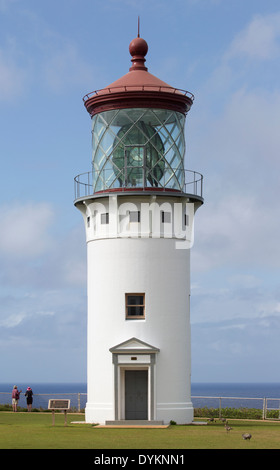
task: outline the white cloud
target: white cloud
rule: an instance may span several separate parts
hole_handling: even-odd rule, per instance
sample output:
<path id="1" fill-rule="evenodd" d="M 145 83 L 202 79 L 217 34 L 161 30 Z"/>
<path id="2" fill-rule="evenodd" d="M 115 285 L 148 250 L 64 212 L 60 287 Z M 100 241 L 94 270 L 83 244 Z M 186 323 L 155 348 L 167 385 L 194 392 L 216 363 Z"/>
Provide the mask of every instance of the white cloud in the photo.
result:
<path id="1" fill-rule="evenodd" d="M 0 322 L 0 326 L 6 328 L 12 328 L 18 326 L 23 320 L 26 316 L 24 313 L 19 313 L 15 314 L 11 314 L 4 318 L 1 318 Z"/>
<path id="2" fill-rule="evenodd" d="M 221 266 L 246 266 L 279 267 L 280 261 L 279 245 L 280 229 L 279 223 L 280 211 L 278 200 L 279 196 L 280 148 L 280 136 L 277 125 L 280 121 L 280 91 L 265 91 L 241 89 L 231 95 L 221 115 L 209 118 L 203 129 L 204 137 L 197 142 L 192 152 L 201 156 L 201 167 L 204 174 L 204 189 L 205 205 L 196 213 L 193 255 L 193 269 L 210 269 Z"/>
<path id="3" fill-rule="evenodd" d="M 86 247 L 84 229 L 82 224 L 70 229 L 65 233 L 59 233 L 55 230 L 57 222 L 55 209 L 49 203 L 13 203 L 6 205 L 0 206 L 0 218 L 1 222 L 0 241 L 0 286 L 3 290 L 3 294 L 0 293 L 3 308 L 3 296 L 11 295 L 13 299 L 16 292 L 25 297 L 23 302 L 31 301 L 32 295 L 36 296 L 36 291 L 43 292 L 58 288 L 65 292 L 69 288 L 83 290 L 79 295 L 83 296 L 86 283 Z M 54 309 L 47 306 L 44 311 Z M 7 308 L 11 309 L 10 303 Z"/>
<path id="4" fill-rule="evenodd" d="M 18 65 L 16 60 L 10 52 L 9 49 L 4 50 L 0 48 L 0 101 L 14 101 L 17 97 L 23 93 L 27 76 L 26 71 L 19 65 Z"/>
<path id="5" fill-rule="evenodd" d="M 280 86 L 278 90 L 258 89 L 248 91 L 244 88 L 240 89 L 231 95 L 226 107 L 222 118 L 216 123 L 216 137 L 220 136 L 218 143 L 223 145 L 222 149 L 224 153 L 220 157 L 226 160 L 230 169 L 234 163 L 243 164 L 240 167 L 240 172 L 251 167 L 251 174 L 247 175 L 247 179 L 252 178 L 259 165 L 267 166 L 270 161 L 280 166 L 279 158 L 280 144 L 280 136 L 278 131 L 280 116 Z"/>
<path id="6" fill-rule="evenodd" d="M 254 275 L 250 274 L 238 273 L 239 274 L 234 274 L 229 277 L 229 284 L 234 287 L 237 288 L 241 287 L 244 288 L 250 289 L 259 287 L 261 284 L 261 279 L 258 277 Z"/>
<path id="7" fill-rule="evenodd" d="M 274 299 L 270 299 L 265 302 L 260 303 L 258 307 L 259 313 L 260 311 L 260 316 L 261 318 L 275 316 L 279 318 L 280 318 L 280 301 L 278 301 Z"/>
<path id="8" fill-rule="evenodd" d="M 279 246 L 279 211 L 273 206 L 265 202 L 260 203 L 255 196 L 244 196 L 240 193 L 225 195 L 221 201 L 209 201 L 201 216 L 197 216 L 195 231 L 197 239 L 194 244 L 193 253 L 193 271 L 209 270 L 221 267 L 226 267 L 234 269 L 238 266 L 241 269 L 247 266 L 262 268 L 280 267 Z"/>
<path id="9" fill-rule="evenodd" d="M 53 221 L 54 217 L 54 213 L 50 205 L 46 203 L 27 203 L 23 204 L 19 202 L 8 205 L 2 206 L 0 208 L 1 231 L 0 232 L 0 254 L 5 257 L 16 258 L 28 258 L 37 256 L 45 252 L 51 243 L 51 238 L 48 232 Z"/>
<path id="10" fill-rule="evenodd" d="M 221 331 L 225 330 L 229 330 L 236 329 L 243 330 L 247 328 L 247 325 L 244 323 L 240 323 L 238 324 L 226 325 L 218 327 Z"/>
<path id="11" fill-rule="evenodd" d="M 226 58 L 230 58 L 238 56 L 250 59 L 267 60 L 278 58 L 280 54 L 280 13 L 277 13 L 264 16 L 258 15 L 254 16 L 254 17 L 248 26 L 235 37 L 226 55 Z"/>
<path id="12" fill-rule="evenodd" d="M 78 85 L 82 87 L 88 85 L 92 78 L 93 72 L 91 65 L 87 64 L 81 57 L 75 45 L 68 43 L 64 44 L 60 37 L 60 47 L 51 48 L 49 45 L 49 56 L 42 64 L 42 70 L 45 82 L 54 92 L 61 92 L 65 89 L 69 89 L 69 86 Z"/>
<path id="13" fill-rule="evenodd" d="M 69 91 L 69 87 L 78 86 L 83 89 L 93 82 L 93 70 L 92 63 L 84 60 L 77 44 L 70 38 L 64 36 L 54 29 L 50 23 L 34 9 L 22 8 L 17 7 L 16 18 L 23 26 L 23 31 L 3 30 L 2 39 L 0 46 L 0 101 L 11 101 L 26 92 L 37 88 L 46 85 L 52 93 L 60 93 L 64 91 Z M 0 4 L 0 11 L 6 12 L 12 3 L 2 0 Z M 41 87 L 40 93 L 46 93 Z M 24 31 L 29 30 L 27 36 Z"/>
<path id="14" fill-rule="evenodd" d="M 1 297 L 0 324 L 0 343 L 9 338 L 18 337 L 18 346 L 24 343 L 31 345 L 34 341 L 39 344 L 43 343 L 51 345 L 61 341 L 66 344 L 70 341 L 66 338 L 73 337 L 71 342 L 74 348 L 79 342 L 80 335 L 85 334 L 86 316 L 86 300 L 85 295 L 78 290 L 72 289 L 59 289 L 55 290 L 41 289 L 42 290 L 34 289 L 31 295 L 21 295 L 18 291 L 13 295 L 8 298 Z"/>
<path id="15" fill-rule="evenodd" d="M 0 11 L 4 11 L 3 12 L 7 11 L 9 7 L 13 4 L 18 2 L 18 0 L 0 0 Z"/>
<path id="16" fill-rule="evenodd" d="M 28 293 L 21 296 L 17 293 L 14 297 L 12 294 L 9 298 L 1 297 L 1 306 L 2 306 L 0 318 L 0 327 L 8 329 L 14 329 L 18 327 L 22 328 L 24 322 L 31 324 L 34 320 L 39 319 L 39 321 L 44 317 L 55 316 L 54 305 L 52 306 L 53 310 L 49 310 L 52 304 L 51 295 L 48 291 L 47 294 L 40 292 L 41 293 L 36 292 L 36 294 L 30 295 Z"/>

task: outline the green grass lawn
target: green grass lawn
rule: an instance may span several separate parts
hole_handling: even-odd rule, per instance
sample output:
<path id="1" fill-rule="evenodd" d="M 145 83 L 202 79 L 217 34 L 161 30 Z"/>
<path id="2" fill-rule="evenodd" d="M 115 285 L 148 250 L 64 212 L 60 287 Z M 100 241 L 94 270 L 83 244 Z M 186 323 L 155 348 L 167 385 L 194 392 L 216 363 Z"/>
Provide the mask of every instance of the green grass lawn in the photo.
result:
<path id="1" fill-rule="evenodd" d="M 89 424 L 71 424 L 72 421 L 84 421 L 84 415 L 72 414 L 67 414 L 67 426 L 64 426 L 64 413 L 55 413 L 55 425 L 52 424 L 52 415 L 48 413 L 22 413 L 0 412 L 0 449 L 7 449 L 280 449 L 280 422 L 233 420 L 228 421 L 233 430 L 227 432 L 221 422 L 212 423 L 207 425 L 171 426 L 165 429 L 143 429 L 139 428 L 125 429 L 98 428 Z M 252 433 L 252 438 L 249 442 L 243 440 L 241 435 L 245 432 Z"/>

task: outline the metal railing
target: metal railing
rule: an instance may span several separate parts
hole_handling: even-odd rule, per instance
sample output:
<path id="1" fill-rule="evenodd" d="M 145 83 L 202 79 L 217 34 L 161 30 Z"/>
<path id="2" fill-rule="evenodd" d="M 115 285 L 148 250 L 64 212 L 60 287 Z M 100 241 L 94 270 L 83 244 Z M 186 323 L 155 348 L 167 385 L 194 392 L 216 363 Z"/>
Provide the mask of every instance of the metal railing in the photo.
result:
<path id="1" fill-rule="evenodd" d="M 195 97 L 191 92 L 184 90 L 167 86 L 151 85 L 124 85 L 120 86 L 108 87 L 107 88 L 96 90 L 85 95 L 83 98 L 84 103 L 89 99 L 95 96 L 103 95 L 109 93 L 116 93 L 133 91 L 133 92 L 137 91 L 141 91 L 141 92 L 145 91 L 160 92 L 176 94 L 180 94 L 189 98 L 193 102 Z"/>
<path id="2" fill-rule="evenodd" d="M 265 414 L 264 419 L 270 419 L 267 417 L 267 413 L 270 411 L 278 411 L 278 419 L 280 419 L 280 399 L 270 398 L 266 398 L 264 399 L 265 401 L 264 406 Z M 275 404 L 275 406 L 272 405 Z"/>
<path id="3" fill-rule="evenodd" d="M 55 398 L 64 399 L 70 399 L 71 410 L 75 411 L 80 412 L 85 409 L 87 398 L 87 393 L 75 392 L 77 393 L 64 393 L 34 394 L 32 407 L 40 410 L 41 409 L 43 410 L 48 409 L 48 403 L 50 399 L 57 399 Z M 12 403 L 11 398 L 11 392 L 0 392 L 0 403 L 4 405 Z M 22 393 L 18 403 L 19 408 L 26 408 L 26 397 Z"/>
<path id="4" fill-rule="evenodd" d="M 254 408 L 262 411 L 262 419 L 268 419 L 268 411 L 278 411 L 278 419 L 280 419 L 280 398 L 270 398 L 264 397 L 260 398 L 254 397 L 226 397 L 196 396 L 192 396 L 192 401 L 194 408 L 203 408 L 212 409 L 210 408 L 218 409 L 218 417 L 221 418 L 223 410 L 227 408 L 246 409 Z M 272 406 L 272 403 L 276 405 L 278 406 Z"/>
<path id="5" fill-rule="evenodd" d="M 278 415 L 277 419 L 280 419 L 280 398 L 269 398 L 265 397 L 261 398 L 243 397 L 229 397 L 193 396 L 191 397 L 194 408 L 218 409 L 218 414 L 217 418 L 221 418 L 226 408 L 247 409 L 254 408 L 262 411 L 262 419 L 270 419 L 268 415 L 270 411 L 277 411 Z M 71 409 L 72 411 L 83 412 L 85 408 L 87 399 L 87 393 L 76 392 L 76 393 L 33 394 L 33 408 L 45 410 L 48 408 L 48 401 L 55 398 L 70 399 Z M 0 392 L 0 404 L 11 404 L 11 392 Z M 22 395 L 18 404 L 20 408 L 26 408 L 26 398 Z"/>
<path id="6" fill-rule="evenodd" d="M 77 175 L 74 179 L 74 187 L 75 199 L 89 196 L 103 191 L 112 191 L 116 190 L 121 192 L 130 191 L 141 191 L 145 192 L 154 190 L 161 191 L 181 191 L 177 186 L 174 187 L 171 183 L 173 176 L 167 173 L 156 187 L 151 185 L 148 186 L 131 182 L 123 186 L 123 181 L 125 181 L 125 175 L 120 171 L 117 178 L 114 174 L 112 170 L 95 170 Z M 198 172 L 190 170 L 178 170 L 183 172 L 184 182 L 182 185 L 182 192 L 202 198 L 203 196 L 203 175 Z M 178 171 L 177 169 L 171 169 L 175 175 Z"/>

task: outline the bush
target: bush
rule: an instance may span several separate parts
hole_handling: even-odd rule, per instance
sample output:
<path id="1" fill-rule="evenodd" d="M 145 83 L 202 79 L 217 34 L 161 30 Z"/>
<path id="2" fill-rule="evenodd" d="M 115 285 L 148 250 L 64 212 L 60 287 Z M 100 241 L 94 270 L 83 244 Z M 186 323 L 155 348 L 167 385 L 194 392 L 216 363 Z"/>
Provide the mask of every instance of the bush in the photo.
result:
<path id="1" fill-rule="evenodd" d="M 221 417 L 226 418 L 245 419 L 262 419 L 263 415 L 263 411 L 261 409 L 247 408 L 222 408 L 221 410 L 218 408 L 209 408 L 206 407 L 202 408 L 194 408 L 194 416 L 196 417 L 217 418 Z M 276 412 L 276 416 L 273 416 L 274 412 L 270 412 L 271 416 L 266 417 L 278 417 Z M 221 412 L 221 416 L 220 415 Z"/>
<path id="2" fill-rule="evenodd" d="M 0 404 L 0 411 L 12 411 L 12 405 L 8 404 Z"/>

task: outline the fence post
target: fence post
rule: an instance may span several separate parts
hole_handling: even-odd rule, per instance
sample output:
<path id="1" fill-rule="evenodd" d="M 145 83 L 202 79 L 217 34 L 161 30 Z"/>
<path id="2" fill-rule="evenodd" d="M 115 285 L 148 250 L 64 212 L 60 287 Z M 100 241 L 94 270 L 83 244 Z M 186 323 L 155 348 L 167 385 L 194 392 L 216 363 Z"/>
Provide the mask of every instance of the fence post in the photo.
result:
<path id="1" fill-rule="evenodd" d="M 222 416 L 221 407 L 221 396 L 219 399 L 219 418 L 223 417 Z"/>
<path id="2" fill-rule="evenodd" d="M 80 412 L 80 392 L 78 392 L 78 412 Z"/>
<path id="3" fill-rule="evenodd" d="M 264 396 L 263 401 L 263 415 L 262 417 L 264 421 L 266 418 L 266 399 Z"/>

